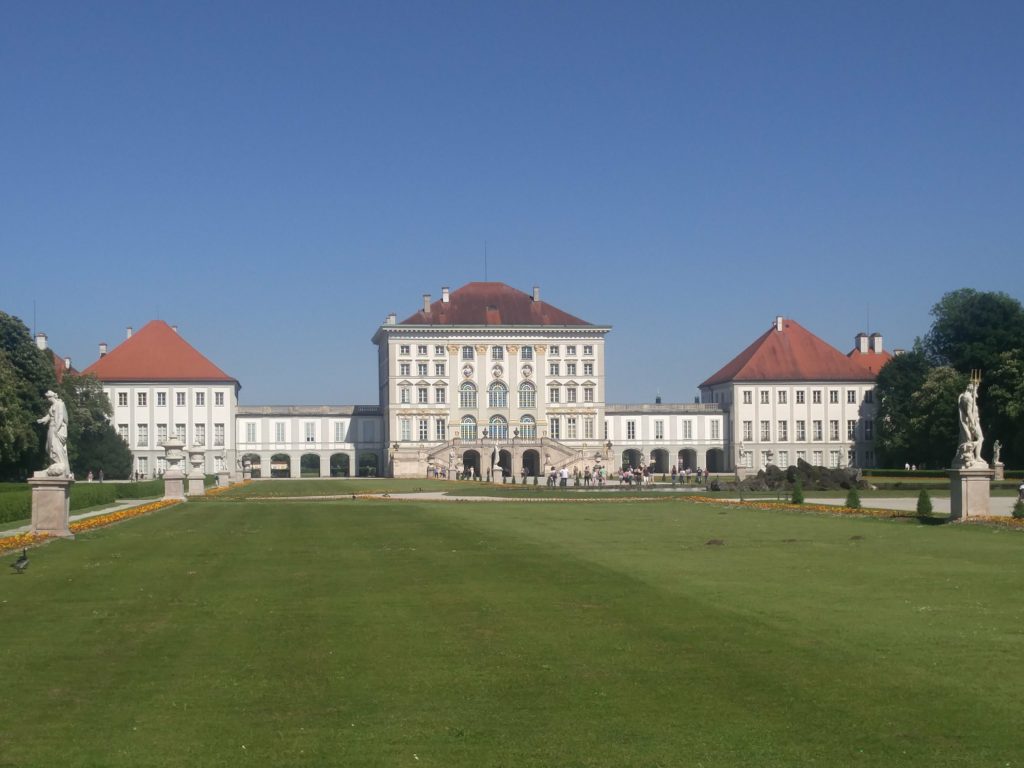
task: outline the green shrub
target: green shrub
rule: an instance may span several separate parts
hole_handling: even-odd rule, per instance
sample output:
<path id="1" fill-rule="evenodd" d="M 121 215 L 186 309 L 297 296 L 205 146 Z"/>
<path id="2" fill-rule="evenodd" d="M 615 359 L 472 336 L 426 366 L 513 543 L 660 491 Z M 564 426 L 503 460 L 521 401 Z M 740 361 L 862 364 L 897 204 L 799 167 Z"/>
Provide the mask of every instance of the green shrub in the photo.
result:
<path id="1" fill-rule="evenodd" d="M 0 523 L 30 519 L 31 515 L 31 495 L 27 485 L 22 485 L 20 492 L 8 490 L 0 494 Z"/>
<path id="2" fill-rule="evenodd" d="M 929 494 L 926 489 L 921 489 L 918 498 L 916 512 L 919 517 L 931 517 L 933 509 Z"/>
<path id="3" fill-rule="evenodd" d="M 858 493 L 855 488 L 851 488 L 846 496 L 845 505 L 848 508 L 857 509 L 861 508 L 861 501 Z"/>
<path id="4" fill-rule="evenodd" d="M 1014 505 L 1012 512 L 1012 517 L 1016 519 L 1024 519 L 1024 500 L 1019 499 Z"/>
<path id="5" fill-rule="evenodd" d="M 75 483 L 70 490 L 70 507 L 72 511 L 102 505 L 115 503 L 118 497 L 118 490 L 119 484 L 103 483 Z"/>
<path id="6" fill-rule="evenodd" d="M 805 499 L 803 490 L 802 483 L 798 480 L 793 487 L 791 501 L 794 504 L 803 504 Z"/>
<path id="7" fill-rule="evenodd" d="M 164 493 L 164 482 L 161 478 L 147 481 L 131 483 L 124 483 L 113 486 L 117 489 L 117 499 L 123 499 L 156 498 L 161 498 Z"/>

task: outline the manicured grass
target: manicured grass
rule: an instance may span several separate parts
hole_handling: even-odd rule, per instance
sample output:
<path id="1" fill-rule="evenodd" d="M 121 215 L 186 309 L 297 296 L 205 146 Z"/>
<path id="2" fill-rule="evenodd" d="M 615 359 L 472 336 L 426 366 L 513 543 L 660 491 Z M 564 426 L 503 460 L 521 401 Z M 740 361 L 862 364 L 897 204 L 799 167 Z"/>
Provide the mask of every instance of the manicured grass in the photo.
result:
<path id="1" fill-rule="evenodd" d="M 343 495 L 394 492 L 413 493 L 411 492 L 445 490 L 469 484 L 430 479 L 397 479 L 385 478 L 347 479 L 325 478 L 323 479 L 283 479 L 255 480 L 247 484 L 234 487 L 224 493 L 222 497 L 233 498 L 252 498 Z"/>
<path id="2" fill-rule="evenodd" d="M 210 501 L 178 507 L 33 550 L 27 574 L 0 577 L 5 695 L 0 713 L 0 765 L 37 766 L 810 766 L 1016 765 L 1024 749 L 1018 706 L 1024 675 L 1019 659 L 1024 602 L 1017 583 L 1024 536 L 1014 531 L 719 508 L 670 500 L 533 504 L 360 501 L 314 502 Z"/>

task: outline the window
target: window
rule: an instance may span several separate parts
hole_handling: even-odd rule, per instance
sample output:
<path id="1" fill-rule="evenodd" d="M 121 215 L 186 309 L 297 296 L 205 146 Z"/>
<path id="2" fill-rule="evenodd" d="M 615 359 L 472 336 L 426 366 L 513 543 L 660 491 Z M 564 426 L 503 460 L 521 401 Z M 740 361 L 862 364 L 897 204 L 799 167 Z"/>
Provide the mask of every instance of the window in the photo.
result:
<path id="1" fill-rule="evenodd" d="M 682 422 L 682 433 L 683 439 L 689 440 L 693 439 L 693 421 L 688 419 Z"/>
<path id="2" fill-rule="evenodd" d="M 186 392 L 176 392 L 176 405 L 183 408 L 186 404 Z"/>
<path id="3" fill-rule="evenodd" d="M 857 394 L 856 390 L 847 390 L 847 404 L 857 404 Z"/>
<path id="4" fill-rule="evenodd" d="M 525 414 L 521 419 L 520 426 L 520 436 L 525 439 L 536 439 L 536 423 L 534 417 Z"/>
<path id="5" fill-rule="evenodd" d="M 186 426 L 183 422 L 179 424 L 175 424 L 175 436 L 178 441 L 182 443 L 186 443 Z"/>
<path id="6" fill-rule="evenodd" d="M 404 344 L 399 346 L 399 355 L 411 355 L 411 346 Z"/>
<path id="7" fill-rule="evenodd" d="M 549 375 L 554 376 L 560 376 L 560 364 L 557 362 L 549 362 Z"/>
<path id="8" fill-rule="evenodd" d="M 761 451 L 761 466 L 767 467 L 770 463 L 770 451 Z"/>
<path id="9" fill-rule="evenodd" d="M 147 404 L 147 392 L 137 392 L 137 405 L 140 407 L 145 407 Z"/>
<path id="10" fill-rule="evenodd" d="M 849 449 L 847 452 L 847 464 L 852 467 L 856 465 L 856 451 L 853 449 Z"/>
<path id="11" fill-rule="evenodd" d="M 873 420 L 867 419 L 864 423 L 864 440 L 873 440 Z"/>
<path id="12" fill-rule="evenodd" d="M 567 362 L 566 365 L 566 375 L 571 376 L 575 376 L 577 373 L 577 364 L 574 362 Z"/>
<path id="13" fill-rule="evenodd" d="M 856 428 L 857 424 L 856 420 L 847 420 L 847 440 L 856 440 Z"/>
<path id="14" fill-rule="evenodd" d="M 584 398 L 584 402 L 594 402 L 594 387 L 583 387 Z"/>
<path id="15" fill-rule="evenodd" d="M 463 440 L 476 440 L 477 430 L 476 420 L 469 416 L 465 416 L 460 423 L 460 438 Z"/>
<path id="16" fill-rule="evenodd" d="M 554 356 L 559 356 L 559 345 L 550 345 L 548 349 L 549 355 Z"/>
<path id="17" fill-rule="evenodd" d="M 156 405 L 159 407 L 165 407 L 167 403 L 166 402 L 166 392 L 156 392 Z"/>
<path id="18" fill-rule="evenodd" d="M 573 403 L 577 402 L 577 387 L 566 387 L 566 403 Z"/>
<path id="19" fill-rule="evenodd" d="M 490 437 L 498 439 L 508 439 L 508 423 L 502 416 L 492 416 L 489 422 L 489 433 Z"/>
<path id="20" fill-rule="evenodd" d="M 742 440 L 747 441 L 753 441 L 753 429 L 751 420 L 744 420 L 742 424 Z"/>
<path id="21" fill-rule="evenodd" d="M 157 446 L 162 446 L 166 442 L 168 435 L 168 427 L 165 423 L 163 424 L 157 424 L 156 430 L 157 442 Z"/>
<path id="22" fill-rule="evenodd" d="M 401 387 L 399 391 L 399 402 L 403 404 L 407 404 L 411 402 L 410 393 L 410 387 Z"/>
<path id="23" fill-rule="evenodd" d="M 823 438 L 823 422 L 820 420 L 812 420 L 812 429 L 813 433 L 812 438 L 815 441 L 821 441 Z"/>
<path id="24" fill-rule="evenodd" d="M 561 439 L 560 420 L 558 417 L 554 417 L 549 420 L 550 435 L 554 439 Z"/>
<path id="25" fill-rule="evenodd" d="M 167 464 L 165 456 L 162 455 L 158 456 L 157 455 L 156 468 L 158 476 L 162 476 L 166 472 L 167 468 Z"/>
<path id="26" fill-rule="evenodd" d="M 137 447 L 148 447 L 149 441 L 148 424 L 139 424 L 137 427 Z"/>
<path id="27" fill-rule="evenodd" d="M 418 441 L 427 441 L 428 439 L 429 419 L 425 418 L 419 418 L 417 426 L 418 428 Z"/>
<path id="28" fill-rule="evenodd" d="M 501 346 L 491 346 L 491 359 L 494 361 L 500 361 L 504 360 L 504 348 Z"/>
<path id="29" fill-rule="evenodd" d="M 829 466 L 832 468 L 838 468 L 840 465 L 840 451 L 834 450 L 829 452 Z"/>
<path id="30" fill-rule="evenodd" d="M 422 362 L 417 364 L 417 375 L 422 377 L 428 375 L 428 364 Z"/>
<path id="31" fill-rule="evenodd" d="M 408 418 L 400 418 L 399 421 L 400 441 L 407 442 L 411 440 L 411 420 Z"/>
<path id="32" fill-rule="evenodd" d="M 795 402 L 798 404 L 805 404 L 805 393 L 802 389 L 795 392 Z"/>
<path id="33" fill-rule="evenodd" d="M 434 356 L 444 356 L 445 352 L 445 347 L 442 345 L 434 345 Z"/>
<path id="34" fill-rule="evenodd" d="M 224 406 L 224 392 L 215 392 L 215 406 Z"/>
<path id="35" fill-rule="evenodd" d="M 334 442 L 345 442 L 346 422 L 339 421 L 334 423 Z"/>
<path id="36" fill-rule="evenodd" d="M 523 382 L 519 388 L 519 409 L 534 409 L 536 406 L 536 388 L 531 382 Z"/>
<path id="37" fill-rule="evenodd" d="M 797 462 L 802 461 L 806 461 L 807 454 L 805 450 L 796 450 L 796 456 Z"/>
<path id="38" fill-rule="evenodd" d="M 571 416 L 566 417 L 566 439 L 575 439 L 578 437 L 577 426 L 577 417 Z"/>
<path id="39" fill-rule="evenodd" d="M 830 404 L 837 404 L 839 401 L 839 390 L 829 390 L 829 400 Z"/>
<path id="40" fill-rule="evenodd" d="M 742 395 L 742 400 L 743 404 L 752 404 L 752 390 L 743 390 Z"/>
<path id="41" fill-rule="evenodd" d="M 464 345 L 461 349 L 461 359 L 463 360 L 470 361 L 474 360 L 474 350 L 473 346 L 469 345 Z"/>
<path id="42" fill-rule="evenodd" d="M 532 360 L 534 358 L 532 346 L 523 346 L 520 351 L 520 358 L 525 361 Z"/>
<path id="43" fill-rule="evenodd" d="M 445 376 L 446 367 L 445 363 L 435 363 L 435 377 L 441 377 Z"/>
<path id="44" fill-rule="evenodd" d="M 784 450 L 778 452 L 778 457 L 779 461 L 778 466 L 782 468 L 788 468 L 789 464 L 789 452 Z"/>
<path id="45" fill-rule="evenodd" d="M 214 423 L 214 447 L 223 447 L 225 444 L 225 425 L 222 423 Z"/>
<path id="46" fill-rule="evenodd" d="M 257 424 L 250 422 L 245 424 L 246 432 L 246 443 L 255 443 L 257 440 Z"/>
<path id="47" fill-rule="evenodd" d="M 593 363 L 589 362 L 583 362 L 583 374 L 586 376 L 594 376 L 594 367 Z"/>
<path id="48" fill-rule="evenodd" d="M 459 388 L 460 404 L 460 408 L 477 408 L 477 391 L 475 385 L 469 382 L 464 382 Z"/>
<path id="49" fill-rule="evenodd" d="M 873 390 L 869 389 L 864 392 L 864 403 L 873 403 Z"/>
<path id="50" fill-rule="evenodd" d="M 787 392 L 784 390 L 779 390 L 777 394 L 778 396 L 778 404 L 787 404 Z"/>
<path id="51" fill-rule="evenodd" d="M 711 439 L 715 440 L 720 439 L 721 421 L 716 419 L 710 421 L 710 435 Z"/>
<path id="52" fill-rule="evenodd" d="M 128 392 L 118 392 L 118 406 L 128 406 Z"/>
<path id="53" fill-rule="evenodd" d="M 760 404 L 769 404 L 770 400 L 770 394 L 768 390 L 760 390 Z"/>
<path id="54" fill-rule="evenodd" d="M 488 406 L 491 408 L 508 408 L 508 389 L 506 385 L 501 382 L 493 382 L 488 389 Z"/>
<path id="55" fill-rule="evenodd" d="M 604 436 L 603 438 L 606 442 L 609 438 L 609 424 L 606 419 L 604 422 L 603 432 Z"/>
<path id="56" fill-rule="evenodd" d="M 444 441 L 447 439 L 446 434 L 446 419 L 442 417 L 435 418 L 435 440 L 440 441 Z"/>
<path id="57" fill-rule="evenodd" d="M 823 466 L 823 451 L 817 450 L 812 452 L 812 464 L 815 466 Z"/>
<path id="58" fill-rule="evenodd" d="M 197 407 L 201 407 L 205 406 L 205 392 L 195 392 L 195 404 Z"/>
<path id="59" fill-rule="evenodd" d="M 806 422 L 803 420 L 796 420 L 796 441 L 806 441 Z M 799 456 L 801 452 L 798 452 L 797 455 Z"/>
<path id="60" fill-rule="evenodd" d="M 821 395 L 821 390 L 812 390 L 812 404 L 819 404 L 822 402 Z"/>
<path id="61" fill-rule="evenodd" d="M 770 421 L 766 420 L 762 420 L 760 423 L 760 440 L 763 442 L 767 442 L 771 440 L 770 427 Z"/>
<path id="62" fill-rule="evenodd" d="M 626 436 L 627 440 L 636 440 L 636 423 L 632 420 L 628 420 L 626 423 Z"/>
<path id="63" fill-rule="evenodd" d="M 446 387 L 435 387 L 435 403 L 442 404 L 447 403 L 446 396 Z"/>
<path id="64" fill-rule="evenodd" d="M 664 440 L 664 420 L 655 420 L 654 426 L 655 436 L 655 440 Z"/>
<path id="65" fill-rule="evenodd" d="M 777 424 L 777 440 L 781 442 L 788 440 L 788 422 L 784 420 L 779 420 Z M 781 466 L 787 466 L 786 464 Z"/>
<path id="66" fill-rule="evenodd" d="M 285 422 L 275 422 L 275 442 L 280 443 L 284 443 L 286 440 L 286 427 Z"/>
<path id="67" fill-rule="evenodd" d="M 576 345 L 567 345 L 566 350 L 566 356 L 576 356 Z"/>
<path id="68" fill-rule="evenodd" d="M 148 477 L 148 457 L 139 457 L 137 461 L 139 475 L 144 478 Z"/>
<path id="69" fill-rule="evenodd" d="M 194 427 L 194 442 L 196 446 L 206 446 L 206 424 L 196 424 Z"/>
<path id="70" fill-rule="evenodd" d="M 590 356 L 594 354 L 592 345 L 583 345 L 583 356 Z"/>
<path id="71" fill-rule="evenodd" d="M 839 420 L 829 420 L 829 437 L 830 441 L 835 441 L 839 440 Z"/>
<path id="72" fill-rule="evenodd" d="M 427 345 L 418 345 L 417 350 L 417 355 L 424 356 L 428 354 L 428 349 Z"/>
<path id="73" fill-rule="evenodd" d="M 128 442 L 129 438 L 129 428 L 127 424 L 118 424 L 117 430 L 120 438 L 126 443 Z"/>
<path id="74" fill-rule="evenodd" d="M 407 362 L 399 363 L 399 375 L 402 376 L 406 376 L 406 377 L 411 375 L 411 364 Z"/>
<path id="75" fill-rule="evenodd" d="M 594 427 L 595 423 L 594 417 L 586 416 L 583 419 L 583 438 L 589 440 L 594 439 L 595 433 Z"/>
<path id="76" fill-rule="evenodd" d="M 548 402 L 551 403 L 556 404 L 560 402 L 560 388 L 557 386 L 553 386 L 548 388 Z"/>
<path id="77" fill-rule="evenodd" d="M 417 404 L 425 404 L 429 403 L 429 387 L 417 387 Z"/>

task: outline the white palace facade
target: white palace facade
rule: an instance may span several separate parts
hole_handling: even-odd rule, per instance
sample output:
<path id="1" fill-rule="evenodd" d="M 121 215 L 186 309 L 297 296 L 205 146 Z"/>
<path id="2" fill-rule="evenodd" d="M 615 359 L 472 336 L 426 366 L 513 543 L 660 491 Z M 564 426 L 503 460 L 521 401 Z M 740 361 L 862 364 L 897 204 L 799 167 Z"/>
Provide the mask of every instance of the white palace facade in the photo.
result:
<path id="1" fill-rule="evenodd" d="M 239 382 L 213 364 L 164 321 L 152 321 L 111 350 L 101 343 L 99 359 L 83 371 L 100 379 L 113 407 L 112 423 L 134 452 L 136 470 L 148 477 L 164 471 L 162 442 L 172 435 L 205 454 L 206 470 L 239 472 L 244 461 L 261 477 L 385 475 L 421 478 L 436 471 L 454 474 L 535 476 L 553 468 L 650 464 L 660 474 L 674 467 L 746 474 L 769 464 L 787 466 L 799 459 L 828 466 L 874 466 L 874 377 L 888 358 L 879 335 L 858 334 L 854 350 L 845 355 L 793 321 L 780 317 L 753 343 L 700 386 L 700 403 L 607 404 L 604 345 L 611 326 L 587 322 L 542 301 L 538 287 L 529 294 L 498 282 L 474 282 L 453 291 L 443 287 L 438 301 L 425 294 L 421 308 L 401 321 L 391 313 L 371 338 L 377 349 L 379 401 L 376 405 L 304 406 L 239 406 Z"/>

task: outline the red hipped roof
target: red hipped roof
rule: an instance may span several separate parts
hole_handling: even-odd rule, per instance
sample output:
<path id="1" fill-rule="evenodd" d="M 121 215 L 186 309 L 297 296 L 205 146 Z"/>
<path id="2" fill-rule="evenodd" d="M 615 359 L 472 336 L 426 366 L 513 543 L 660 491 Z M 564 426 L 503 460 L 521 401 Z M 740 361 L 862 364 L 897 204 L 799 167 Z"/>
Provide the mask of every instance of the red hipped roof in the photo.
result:
<path id="1" fill-rule="evenodd" d="M 94 375 L 102 381 L 223 381 L 237 384 L 237 380 L 225 373 L 189 344 L 170 326 L 164 321 L 154 319 L 104 356 L 85 369 L 84 373 Z"/>
<path id="2" fill-rule="evenodd" d="M 431 303 L 429 312 L 419 311 L 402 321 L 401 325 L 524 325 L 528 326 L 565 325 L 587 326 L 591 324 L 542 301 L 534 301 L 531 295 L 500 282 L 471 282 L 450 293 L 448 302 L 440 300 Z"/>
<path id="3" fill-rule="evenodd" d="M 848 358 L 868 371 L 875 377 L 883 366 L 893 357 L 888 351 L 877 352 L 870 350 L 864 354 L 856 348 L 848 354 Z"/>
<path id="4" fill-rule="evenodd" d="M 699 386 L 705 387 L 732 381 L 873 381 L 876 375 L 867 367 L 851 359 L 792 320 L 783 319 L 781 331 L 774 325 L 731 361 Z"/>

